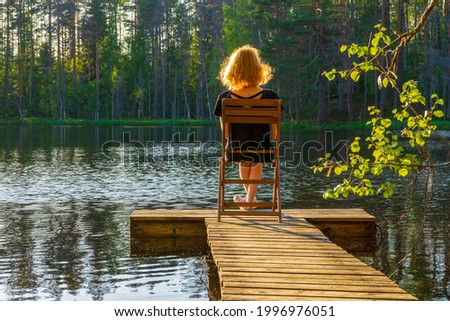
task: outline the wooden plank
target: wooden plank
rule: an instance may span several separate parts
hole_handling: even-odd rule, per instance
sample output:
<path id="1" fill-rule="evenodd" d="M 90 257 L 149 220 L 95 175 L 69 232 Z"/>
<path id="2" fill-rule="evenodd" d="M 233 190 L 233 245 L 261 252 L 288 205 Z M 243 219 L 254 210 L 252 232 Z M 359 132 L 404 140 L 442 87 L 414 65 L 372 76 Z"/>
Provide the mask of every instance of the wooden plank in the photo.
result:
<path id="1" fill-rule="evenodd" d="M 256 242 L 262 241 L 271 242 L 275 239 L 281 242 L 286 241 L 296 241 L 294 242 L 308 241 L 303 237 L 298 237 L 282 234 L 283 235 L 263 234 L 263 231 L 259 237 L 257 233 L 252 237 L 250 238 L 243 235 L 239 235 L 225 234 L 221 233 L 220 235 L 210 235 L 210 240 L 216 239 L 219 241 L 226 237 L 227 237 L 227 240 L 232 240 L 237 242 L 244 241 L 258 241 Z M 313 234 L 315 241 L 329 241 L 325 236 L 318 234 Z"/>
<path id="2" fill-rule="evenodd" d="M 273 208 L 271 207 L 275 205 L 271 202 L 251 202 L 245 203 L 225 202 L 223 203 L 225 207 L 235 207 L 244 206 L 262 208 Z M 247 184 L 251 184 L 253 183 L 249 183 Z M 275 214 L 278 215 L 278 214 L 279 213 Z"/>
<path id="3" fill-rule="evenodd" d="M 389 287 L 398 288 L 398 285 L 382 276 L 366 276 L 344 275 L 319 275 L 321 274 L 310 275 L 307 279 L 304 274 L 284 275 L 276 274 L 272 277 L 267 277 L 265 273 L 254 274 L 245 276 L 233 274 L 227 275 L 223 272 L 223 276 L 225 280 L 223 286 L 226 286 L 227 282 L 237 282 L 246 283 L 248 282 L 257 284 L 272 283 L 280 284 L 281 287 L 284 284 L 288 285 L 293 284 L 304 284 L 329 285 L 344 285 L 348 286 L 369 285 L 372 287 Z"/>
<path id="4" fill-rule="evenodd" d="M 262 216 L 270 217 L 274 217 L 273 220 L 275 223 L 275 218 L 278 218 L 279 214 L 278 212 L 274 211 L 266 211 L 257 209 L 249 211 L 247 210 L 238 210 L 228 209 L 230 210 L 222 211 L 220 212 L 222 216 L 226 217 L 226 216 L 230 217 L 237 216 L 237 217 L 242 216 L 249 216 L 251 217 L 255 215 Z M 247 205 L 251 206 L 251 202 Z"/>
<path id="5" fill-rule="evenodd" d="M 274 183 L 274 180 L 272 179 L 226 179 L 222 182 L 225 184 L 253 184 L 270 185 Z M 238 203 L 234 203 L 237 205 L 238 205 Z"/>
<path id="6" fill-rule="evenodd" d="M 280 230 L 285 230 L 305 228 L 310 228 L 315 229 L 314 225 L 307 222 L 304 220 L 291 222 L 293 221 L 284 220 L 283 225 L 281 225 L 276 221 L 272 218 L 266 217 L 259 217 L 259 221 L 255 221 L 255 218 L 250 216 L 242 217 L 237 216 L 232 218 L 226 218 L 222 223 L 227 223 L 232 219 L 239 219 L 241 222 L 231 222 L 230 226 L 224 227 L 220 225 L 220 221 L 217 225 L 215 222 L 207 224 L 212 228 L 217 227 L 224 232 L 230 229 L 234 226 L 239 226 L 239 229 L 246 228 L 258 228 L 258 230 L 271 230 L 275 229 Z"/>
<path id="7" fill-rule="evenodd" d="M 208 249 L 206 238 L 180 238 L 182 237 L 174 238 L 166 238 L 157 237 L 153 238 L 132 238 L 130 241 L 130 255 L 133 257 L 151 257 L 167 255 L 176 255 L 182 257 L 188 257 L 202 255 L 207 255 Z"/>
<path id="8" fill-rule="evenodd" d="M 287 217 L 297 218 L 301 218 L 305 219 L 309 221 L 328 221 L 332 220 L 337 221 L 375 221 L 374 217 L 366 212 L 362 209 L 358 208 L 338 209 L 334 209 L 283 209 L 283 214 Z"/>
<path id="9" fill-rule="evenodd" d="M 321 297 L 319 298 L 306 295 L 298 295 L 294 297 L 290 295 L 273 295 L 251 294 L 241 294 L 227 293 L 222 295 L 222 300 L 227 301 L 320 301 L 337 301 L 336 297 Z M 367 301 L 367 298 L 346 298 L 345 301 Z"/>
<path id="10" fill-rule="evenodd" d="M 223 288 L 222 294 L 222 298 L 226 297 L 229 294 L 234 294 L 243 295 L 247 294 L 254 295 L 276 296 L 281 295 L 285 297 L 285 300 L 296 300 L 307 297 L 316 300 L 322 300 L 322 298 L 331 298 L 344 300 L 351 299 L 380 300 L 415 300 L 414 297 L 406 293 L 377 293 L 365 291 L 361 292 L 343 291 L 332 291 L 320 290 L 320 291 L 296 289 L 275 289 L 277 288 L 264 289 L 254 288 L 256 289 L 227 287 L 228 288 Z"/>
<path id="11" fill-rule="evenodd" d="M 271 273 L 263 272 L 254 273 L 248 272 L 244 272 L 237 274 L 231 271 L 222 271 L 221 273 L 222 277 L 226 278 L 231 281 L 234 280 L 246 280 L 259 279 L 283 282 L 295 282 L 300 283 L 310 282 L 325 283 L 323 282 L 331 283 L 335 282 L 336 283 L 352 284 L 354 282 L 359 282 L 375 284 L 389 284 L 398 287 L 398 285 L 384 275 L 367 275 L 341 274 L 337 275 L 313 273 L 308 273 L 307 277 L 300 270 L 296 273 L 282 274 L 275 272 Z"/>
<path id="12" fill-rule="evenodd" d="M 375 237 L 376 233 L 376 226 L 375 222 L 368 222 L 340 221 L 338 225 L 337 222 L 326 222 L 314 220 L 309 221 L 316 225 L 315 226 L 327 236 L 333 238 L 337 237 L 342 238 L 349 237 L 347 238 L 364 237 Z"/>
<path id="13" fill-rule="evenodd" d="M 218 262 L 233 262 L 237 263 L 241 262 L 252 263 L 255 265 L 260 265 L 270 261 L 271 260 L 275 260 L 279 263 L 284 264 L 297 264 L 308 265 L 312 264 L 317 265 L 324 265 L 331 266 L 335 265 L 340 266 L 350 264 L 353 266 L 362 266 L 366 267 L 366 264 L 360 261 L 355 261 L 353 257 L 344 257 L 340 258 L 330 257 L 324 257 L 323 255 L 320 257 L 287 256 L 269 255 L 254 255 L 252 252 L 247 255 L 223 255 L 215 253 L 213 258 Z"/>
<path id="14" fill-rule="evenodd" d="M 252 281 L 227 281 L 222 284 L 223 288 L 233 287 L 234 288 L 261 289 L 291 290 L 304 290 L 325 291 L 364 292 L 368 293 L 401 294 L 405 293 L 402 289 L 394 285 L 385 285 L 387 284 L 380 285 L 364 283 L 354 284 L 330 283 L 316 284 L 318 283 L 297 283 L 291 282 L 287 283 L 277 282 L 256 282 Z"/>
<path id="15" fill-rule="evenodd" d="M 287 266 L 282 264 L 260 264 L 257 266 L 251 266 L 247 263 L 223 262 L 215 262 L 219 269 L 219 270 L 240 272 L 258 272 L 285 273 L 321 274 L 331 274 L 356 275 L 354 274 L 363 275 L 383 275 L 381 272 L 374 269 L 369 269 L 361 267 L 353 267 L 348 265 L 344 266 L 309 265 L 299 266 L 301 265 L 291 265 Z"/>
<path id="16" fill-rule="evenodd" d="M 205 218 L 213 218 L 217 217 L 217 211 L 209 210 L 176 210 L 156 209 L 154 210 L 134 210 L 130 215 L 130 221 L 163 221 L 167 220 L 174 221 L 195 221 L 204 222 Z"/>
<path id="17" fill-rule="evenodd" d="M 204 223 L 196 221 L 159 221 L 156 225 L 153 221 L 148 221 L 136 222 L 134 221 L 130 223 L 130 234 L 132 238 L 146 238 L 150 236 L 153 237 L 163 237 L 161 238 L 170 237 L 206 237 L 206 229 Z"/>
<path id="18" fill-rule="evenodd" d="M 225 230 L 220 229 L 220 225 L 217 231 L 209 235 L 214 236 L 236 236 L 252 238 L 253 237 L 269 237 L 274 235 L 287 236 L 294 238 L 298 238 L 307 237 L 314 235 L 322 239 L 327 239 L 324 235 L 320 230 L 309 227 L 293 227 L 289 229 L 276 228 L 276 229 L 270 226 L 246 226 L 243 225 L 239 226 L 234 226 L 229 228 Z M 217 228 L 214 226 L 210 228 L 213 230 Z"/>
<path id="19" fill-rule="evenodd" d="M 222 229 L 220 225 L 212 225 L 208 227 L 212 230 L 216 228 L 218 229 L 220 233 L 238 232 L 242 234 L 256 232 L 268 232 L 273 233 L 275 232 L 279 234 L 285 233 L 293 236 L 297 233 L 300 237 L 302 232 L 305 236 L 311 233 L 322 235 L 324 234 L 317 229 L 310 226 L 273 226 L 273 219 L 272 222 L 264 223 L 263 225 L 259 224 L 250 223 L 230 224 L 226 229 Z"/>
<path id="20" fill-rule="evenodd" d="M 285 226 L 282 227 L 273 225 L 273 220 L 268 222 L 263 225 L 259 224 L 246 223 L 244 222 L 238 225 L 230 226 L 225 229 L 218 225 L 213 224 L 208 227 L 212 230 L 217 229 L 214 234 L 214 235 L 218 234 L 227 235 L 234 233 L 237 231 L 243 234 L 248 232 L 250 237 L 254 234 L 265 235 L 270 235 L 275 233 L 278 234 L 287 234 L 293 236 L 297 233 L 315 233 L 318 235 L 324 235 L 321 231 L 311 225 Z M 298 235 L 301 236 L 301 234 Z"/>
<path id="21" fill-rule="evenodd" d="M 349 257 L 353 258 L 353 256 L 346 252 L 339 251 L 338 249 L 330 250 L 324 250 L 320 247 L 314 249 L 285 249 L 281 250 L 277 249 L 276 250 L 270 249 L 256 249 L 252 250 L 252 255 L 276 255 L 280 257 L 284 257 L 285 256 L 290 257 L 294 255 L 300 255 L 303 257 L 322 257 L 325 255 L 331 258 L 338 257 Z M 216 248 L 211 249 L 211 253 L 215 255 L 247 255 L 249 250 L 243 249 L 217 248 Z"/>
<path id="22" fill-rule="evenodd" d="M 288 221 L 291 220 L 295 220 L 304 219 L 318 221 L 375 221 L 374 217 L 366 212 L 362 209 L 355 208 L 341 209 L 317 209 L 283 209 L 283 219 Z M 169 209 L 155 209 L 151 210 L 134 210 L 130 215 L 130 220 L 162 220 L 173 219 L 177 220 L 194 219 L 203 220 L 206 218 L 213 218 L 217 217 L 217 210 L 205 209 L 167 210 Z"/>
<path id="23" fill-rule="evenodd" d="M 248 251 L 256 247 L 268 249 L 277 249 L 281 250 L 288 246 L 294 246 L 298 245 L 299 241 L 289 242 L 276 242 L 278 243 L 271 242 L 267 242 L 263 244 L 258 242 L 236 242 L 224 240 L 219 240 L 215 242 L 209 241 L 210 246 L 235 247 L 239 246 L 240 248 L 244 248 Z M 321 250 L 325 246 L 326 242 L 322 243 L 314 241 L 306 240 L 303 243 L 307 244 L 309 249 Z M 331 242 L 327 244 L 331 247 L 337 247 Z"/>
<path id="24" fill-rule="evenodd" d="M 252 99 L 252 100 L 240 98 L 226 98 L 222 100 L 223 104 L 229 107 L 238 106 L 247 106 L 247 108 L 253 108 L 253 106 L 258 106 L 278 108 L 278 106 L 281 106 L 281 100 L 275 99 Z M 249 105 L 250 102 L 253 105 Z"/>

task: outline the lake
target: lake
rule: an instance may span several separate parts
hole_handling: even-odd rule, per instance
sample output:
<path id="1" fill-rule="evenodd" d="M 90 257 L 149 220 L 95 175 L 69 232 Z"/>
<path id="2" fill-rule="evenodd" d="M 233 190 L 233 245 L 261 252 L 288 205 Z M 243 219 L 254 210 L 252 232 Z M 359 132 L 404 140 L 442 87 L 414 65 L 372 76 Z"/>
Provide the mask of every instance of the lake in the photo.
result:
<path id="1" fill-rule="evenodd" d="M 135 209 L 179 209 L 216 208 L 220 131 L 218 127 L 60 126 L 0 126 L 0 300 L 209 300 L 207 255 L 182 256 L 130 257 L 129 215 Z M 376 217 L 378 228 L 377 247 L 373 255 L 359 256 L 361 260 L 388 275 L 404 289 L 422 300 L 448 300 L 450 296 L 449 276 L 450 266 L 450 239 L 449 234 L 450 166 L 442 167 L 436 171 L 433 198 L 429 203 L 430 209 L 425 218 L 421 194 L 423 177 L 419 177 L 416 194 L 411 194 L 408 180 L 391 177 L 398 186 L 394 197 L 351 198 L 343 200 L 324 200 L 320 193 L 340 180 L 313 174 L 307 164 L 325 151 L 334 151 L 339 158 L 344 152 L 337 143 L 361 134 L 353 131 L 313 131 L 282 129 L 281 171 L 283 208 L 362 208 Z M 446 161 L 449 147 L 435 140 L 430 144 L 437 161 Z M 262 198 L 269 192 L 263 188 L 259 191 Z M 442 135 L 449 139 L 450 131 L 441 131 Z M 243 192 L 237 185 L 234 192 Z"/>

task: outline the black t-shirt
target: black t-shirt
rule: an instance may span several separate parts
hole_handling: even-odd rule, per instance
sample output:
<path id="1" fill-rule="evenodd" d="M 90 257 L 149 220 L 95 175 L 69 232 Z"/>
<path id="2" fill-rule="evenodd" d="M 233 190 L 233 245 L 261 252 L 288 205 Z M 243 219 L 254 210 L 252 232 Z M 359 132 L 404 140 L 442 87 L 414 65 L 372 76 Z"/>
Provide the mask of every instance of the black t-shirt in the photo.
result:
<path id="1" fill-rule="evenodd" d="M 222 114 L 222 99 L 225 98 L 237 98 L 252 99 L 261 95 L 260 99 L 280 99 L 277 93 L 274 91 L 267 89 L 263 89 L 263 90 L 249 97 L 242 97 L 238 95 L 233 93 L 229 90 L 223 92 L 218 96 L 215 107 L 214 114 L 216 116 L 221 116 Z"/>

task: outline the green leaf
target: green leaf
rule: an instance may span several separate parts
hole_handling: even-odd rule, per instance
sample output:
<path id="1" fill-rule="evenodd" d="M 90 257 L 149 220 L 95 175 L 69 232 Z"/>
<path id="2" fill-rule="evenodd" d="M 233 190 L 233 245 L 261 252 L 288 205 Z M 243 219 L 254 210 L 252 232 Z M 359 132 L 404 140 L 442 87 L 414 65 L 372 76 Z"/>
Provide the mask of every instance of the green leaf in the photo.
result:
<path id="1" fill-rule="evenodd" d="M 423 146 L 425 143 L 425 141 L 419 133 L 418 134 L 415 139 L 415 141 L 419 146 Z"/>
<path id="2" fill-rule="evenodd" d="M 379 51 L 379 48 L 377 47 L 371 47 L 370 49 L 370 53 L 372 56 L 376 56 Z"/>
<path id="3" fill-rule="evenodd" d="M 379 192 L 383 191 L 383 196 L 386 198 L 390 197 L 393 193 L 394 192 L 395 184 L 393 184 L 389 182 L 386 183 L 381 185 L 378 191 Z"/>
<path id="4" fill-rule="evenodd" d="M 334 80 L 335 76 L 335 74 L 331 72 L 328 72 L 324 73 L 325 77 L 330 81 Z"/>
<path id="5" fill-rule="evenodd" d="M 384 78 L 382 82 L 383 87 L 386 88 L 389 84 L 389 79 L 388 78 Z"/>
<path id="6" fill-rule="evenodd" d="M 358 50 L 356 45 L 353 44 L 352 47 L 351 46 L 348 50 L 348 55 L 350 56 L 355 54 L 356 52 L 357 54 L 357 50 Z"/>
<path id="7" fill-rule="evenodd" d="M 411 160 L 406 158 L 404 160 L 403 158 L 402 164 L 407 165 L 411 165 Z"/>
<path id="8" fill-rule="evenodd" d="M 402 177 L 406 176 L 409 172 L 406 168 L 403 168 L 399 170 L 399 176 Z"/>
<path id="9" fill-rule="evenodd" d="M 342 169 L 340 167 L 336 167 L 334 168 L 334 172 L 336 175 L 340 175 L 342 173 Z"/>
<path id="10" fill-rule="evenodd" d="M 392 122 L 390 119 L 386 118 L 381 120 L 381 125 L 382 125 L 387 128 L 391 126 Z"/>
<path id="11" fill-rule="evenodd" d="M 368 179 L 363 179 L 363 183 L 368 187 L 372 187 L 372 184 L 370 180 Z"/>
<path id="12" fill-rule="evenodd" d="M 416 122 L 414 117 L 409 117 L 407 122 L 407 126 L 410 128 L 412 128 L 416 127 Z"/>
<path id="13" fill-rule="evenodd" d="M 371 170 L 370 170 L 373 175 L 379 175 L 383 172 L 382 171 L 381 167 L 375 166 L 377 167 L 372 167 Z"/>
<path id="14" fill-rule="evenodd" d="M 351 79 L 355 82 L 357 82 L 359 80 L 360 76 L 360 72 L 356 70 L 353 70 L 350 75 Z"/>
<path id="15" fill-rule="evenodd" d="M 323 72 L 323 75 L 330 81 L 334 79 L 336 75 L 336 71 L 337 72 L 335 68 L 331 69 L 333 70 Z"/>
<path id="16" fill-rule="evenodd" d="M 371 44 L 375 49 L 378 49 L 378 46 L 380 37 L 376 37 L 372 39 Z"/>
<path id="17" fill-rule="evenodd" d="M 351 151 L 355 153 L 358 153 L 360 151 L 360 147 L 358 142 L 356 141 L 352 143 L 350 147 L 351 147 Z"/>
<path id="18" fill-rule="evenodd" d="M 436 117 L 440 118 L 444 116 L 445 115 L 443 111 L 441 110 L 437 110 L 433 112 L 433 115 Z"/>
<path id="19" fill-rule="evenodd" d="M 427 138 L 431 136 L 431 130 L 427 129 L 425 129 L 422 131 L 421 132 L 422 137 L 423 137 Z"/>
<path id="20" fill-rule="evenodd" d="M 331 189 L 328 190 L 322 195 L 324 199 L 328 199 L 329 198 L 334 199 L 338 198 L 338 193 L 335 191 Z"/>

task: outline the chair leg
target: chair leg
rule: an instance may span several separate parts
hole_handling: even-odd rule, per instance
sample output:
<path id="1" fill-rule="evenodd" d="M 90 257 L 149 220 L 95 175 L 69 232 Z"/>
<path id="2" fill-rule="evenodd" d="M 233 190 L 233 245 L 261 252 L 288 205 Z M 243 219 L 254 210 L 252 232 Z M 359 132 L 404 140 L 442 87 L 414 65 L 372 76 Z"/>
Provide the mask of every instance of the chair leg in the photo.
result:
<path id="1" fill-rule="evenodd" d="M 281 193 L 280 178 L 280 174 L 279 163 L 277 162 L 276 168 L 276 172 L 277 172 L 276 176 L 277 192 L 277 207 L 279 214 L 279 219 L 278 219 L 281 224 L 282 220 L 282 216 L 281 201 Z"/>
<path id="2" fill-rule="evenodd" d="M 277 188 L 276 171 L 276 166 L 277 162 L 276 161 L 273 170 L 274 171 L 273 176 L 274 181 L 273 185 L 272 200 L 272 211 L 274 212 L 276 211 L 277 193 Z"/>
<path id="3" fill-rule="evenodd" d="M 218 196 L 218 222 L 222 221 L 221 220 L 221 213 L 224 209 L 224 182 L 223 184 L 224 176 L 224 171 L 225 161 L 223 157 L 221 157 L 219 161 L 219 177 Z"/>
<path id="4" fill-rule="evenodd" d="M 275 212 L 276 211 L 277 197 L 276 188 L 276 184 L 275 182 L 273 186 L 272 205 L 272 212 Z"/>
<path id="5" fill-rule="evenodd" d="M 273 197 L 272 201 L 273 203 L 272 207 L 272 211 L 278 213 L 278 221 L 280 224 L 282 220 L 281 209 L 281 201 L 280 182 L 279 165 L 278 161 L 275 162 L 274 171 L 274 178 L 273 193 Z"/>

